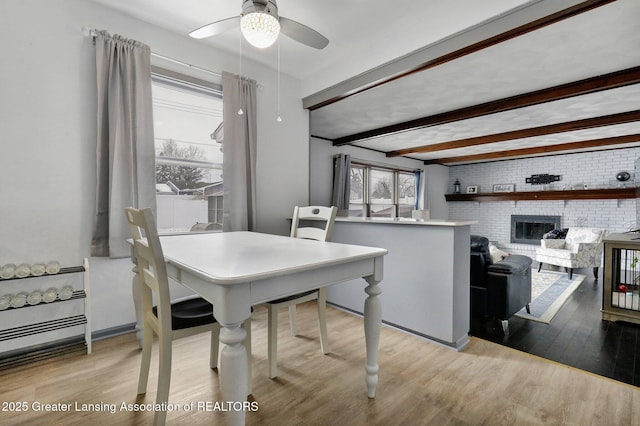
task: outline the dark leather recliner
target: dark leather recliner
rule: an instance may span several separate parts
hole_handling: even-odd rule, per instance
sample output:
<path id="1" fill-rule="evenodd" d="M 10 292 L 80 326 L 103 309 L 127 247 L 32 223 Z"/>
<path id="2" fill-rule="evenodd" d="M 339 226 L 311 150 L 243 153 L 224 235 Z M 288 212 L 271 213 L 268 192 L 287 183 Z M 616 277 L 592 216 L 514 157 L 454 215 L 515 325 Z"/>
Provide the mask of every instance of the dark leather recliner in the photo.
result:
<path id="1" fill-rule="evenodd" d="M 532 261 L 529 257 L 521 255 L 512 255 L 497 263 L 492 262 L 489 249 L 489 241 L 486 237 L 471 235 L 470 281 L 471 285 L 471 315 L 477 317 L 489 317 L 501 319 L 503 330 L 508 335 L 508 319 L 525 306 L 529 313 L 529 306 L 531 299 L 531 265 Z"/>

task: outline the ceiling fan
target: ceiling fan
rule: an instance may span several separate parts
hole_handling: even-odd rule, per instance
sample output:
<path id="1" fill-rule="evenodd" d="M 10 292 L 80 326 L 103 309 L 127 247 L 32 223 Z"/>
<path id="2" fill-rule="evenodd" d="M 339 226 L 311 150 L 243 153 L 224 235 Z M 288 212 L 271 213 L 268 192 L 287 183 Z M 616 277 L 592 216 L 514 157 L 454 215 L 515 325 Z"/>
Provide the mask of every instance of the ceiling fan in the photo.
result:
<path id="1" fill-rule="evenodd" d="M 194 38 L 200 39 L 216 35 L 236 27 L 239 23 L 243 35 L 247 41 L 255 47 L 264 48 L 271 46 L 277 38 L 280 32 L 301 43 L 317 49 L 322 49 L 328 45 L 329 40 L 318 32 L 294 20 L 279 16 L 276 0 L 243 0 L 241 15 L 210 23 L 193 31 L 189 35 Z"/>

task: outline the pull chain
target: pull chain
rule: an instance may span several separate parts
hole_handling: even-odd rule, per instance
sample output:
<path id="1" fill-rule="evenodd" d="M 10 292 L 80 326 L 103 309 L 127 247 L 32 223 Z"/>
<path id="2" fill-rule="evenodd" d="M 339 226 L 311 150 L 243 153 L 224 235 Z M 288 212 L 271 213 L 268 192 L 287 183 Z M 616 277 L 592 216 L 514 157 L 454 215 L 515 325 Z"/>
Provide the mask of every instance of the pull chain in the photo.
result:
<path id="1" fill-rule="evenodd" d="M 240 55 L 239 56 L 239 80 L 238 78 L 239 89 L 238 93 L 239 99 L 239 103 L 240 107 L 237 113 L 238 115 L 242 115 L 245 113 L 244 112 L 241 105 L 242 105 L 242 95 L 241 97 L 242 91 L 242 39 L 242 35 L 240 36 L 239 51 Z"/>
<path id="2" fill-rule="evenodd" d="M 281 73 L 280 46 L 280 42 L 278 38 L 277 53 L 277 109 L 277 116 L 276 120 L 278 123 L 282 122 L 280 111 L 281 100 Z"/>

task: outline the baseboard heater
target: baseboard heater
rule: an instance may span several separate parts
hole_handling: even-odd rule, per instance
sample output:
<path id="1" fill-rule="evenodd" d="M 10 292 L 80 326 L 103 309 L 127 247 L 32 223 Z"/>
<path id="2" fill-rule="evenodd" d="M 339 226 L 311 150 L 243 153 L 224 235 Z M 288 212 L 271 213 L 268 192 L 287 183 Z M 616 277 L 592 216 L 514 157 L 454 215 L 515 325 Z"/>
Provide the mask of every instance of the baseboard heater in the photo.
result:
<path id="1" fill-rule="evenodd" d="M 83 335 L 61 340 L 52 343 L 42 344 L 7 352 L 0 356 L 0 370 L 5 370 L 44 360 L 55 358 L 66 354 L 78 352 L 86 352 L 86 348 Z"/>
<path id="2" fill-rule="evenodd" d="M 59 357 L 68 354 L 79 352 L 86 352 L 86 346 L 83 334 L 78 336 L 62 339 L 56 341 L 43 344 L 34 345 L 26 348 L 22 348 L 0 354 L 0 371 L 9 369 L 45 360 Z M 92 341 L 95 341 L 133 332 L 135 331 L 135 323 L 125 325 L 102 330 L 92 333 Z"/>

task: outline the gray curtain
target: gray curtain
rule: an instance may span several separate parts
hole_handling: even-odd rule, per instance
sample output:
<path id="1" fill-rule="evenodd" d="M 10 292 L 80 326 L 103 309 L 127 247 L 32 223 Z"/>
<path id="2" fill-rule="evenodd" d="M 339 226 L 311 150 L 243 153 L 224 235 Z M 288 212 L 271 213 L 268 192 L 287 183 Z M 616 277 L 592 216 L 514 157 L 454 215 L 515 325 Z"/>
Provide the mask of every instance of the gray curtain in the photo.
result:
<path id="1" fill-rule="evenodd" d="M 636 220 L 634 225 L 632 229 L 640 229 L 640 158 L 637 158 L 634 164 L 634 178 L 636 190 Z"/>
<path id="2" fill-rule="evenodd" d="M 256 179 L 257 133 L 256 82 L 224 71 L 222 75 L 223 96 L 224 149 L 223 170 L 224 191 L 223 224 L 223 231 L 255 231 L 257 226 L 256 205 Z"/>
<path id="3" fill-rule="evenodd" d="M 150 208 L 156 213 L 155 191 L 155 155 L 152 110 L 150 48 L 142 43 L 99 31 L 95 37 L 97 78 L 97 164 L 96 213 L 91 250 L 92 256 L 129 257 L 132 249 L 126 242 L 130 235 L 124 214 L 124 207 Z"/>
<path id="4" fill-rule="evenodd" d="M 339 154 L 334 158 L 334 172 L 332 198 L 332 205 L 337 207 L 339 216 L 347 216 L 349 208 L 350 190 L 351 155 Z"/>
<path id="5" fill-rule="evenodd" d="M 416 186 L 416 205 L 415 210 L 423 210 L 428 209 L 426 201 L 426 173 L 421 170 L 415 170 L 414 174 L 416 178 L 417 185 Z"/>

